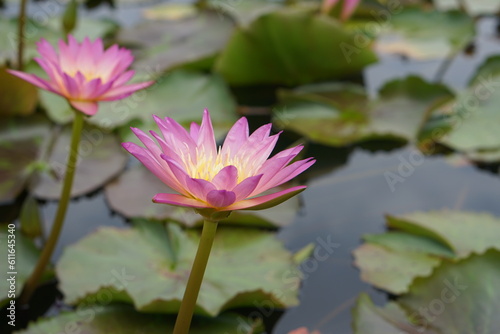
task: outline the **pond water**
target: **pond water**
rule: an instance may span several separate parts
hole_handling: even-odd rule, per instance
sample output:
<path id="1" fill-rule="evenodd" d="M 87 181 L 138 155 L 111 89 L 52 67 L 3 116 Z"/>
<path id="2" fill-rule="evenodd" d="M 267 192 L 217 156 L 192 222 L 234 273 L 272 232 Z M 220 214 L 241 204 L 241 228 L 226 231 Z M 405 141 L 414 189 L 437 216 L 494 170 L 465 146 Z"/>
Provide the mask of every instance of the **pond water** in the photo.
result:
<path id="1" fill-rule="evenodd" d="M 307 260 L 301 268 L 305 276 L 300 293 L 300 305 L 285 311 L 272 330 L 273 334 L 282 334 L 302 326 L 318 329 L 323 333 L 351 334 L 351 309 L 358 294 L 363 291 L 371 295 L 376 303 L 381 304 L 388 298 L 386 294 L 361 281 L 359 270 L 353 267 L 352 251 L 361 244 L 361 238 L 365 234 L 385 231 L 384 215 L 443 209 L 458 209 L 467 211 L 488 212 L 499 216 L 500 180 L 495 173 L 470 165 L 458 157 L 424 157 L 412 166 L 411 162 L 416 150 L 410 146 L 387 151 L 358 147 L 337 149 L 315 146 L 310 150 L 318 152 L 317 176 L 308 179 L 309 188 L 302 194 L 302 206 L 294 222 L 277 233 L 289 250 L 296 251 L 311 243 L 324 248 L 328 256 Z M 108 209 L 103 192 L 99 191 L 91 195 L 74 200 L 69 207 L 67 221 L 53 259 L 57 260 L 65 247 L 74 243 L 100 226 L 126 226 L 126 220 Z M 454 58 L 442 79 L 450 88 L 463 88 L 480 63 L 488 56 L 500 52 L 498 40 L 495 34 L 496 20 L 484 19 L 477 23 L 479 33 L 476 42 L 474 56 L 461 54 Z M 373 95 L 382 84 L 389 80 L 414 73 L 433 81 L 443 65 L 443 60 L 419 62 L 392 56 L 383 56 L 380 62 L 366 69 L 364 80 L 369 92 Z M 136 6 L 127 6 L 118 10 L 100 9 L 89 13 L 93 16 L 106 16 L 128 25 L 140 21 L 140 16 Z M 42 214 L 45 222 L 51 222 L 58 204 L 49 202 L 42 205 Z M 387 172 L 398 173 L 402 172 L 404 181 L 392 185 L 387 179 Z M 345 164 L 331 163 L 346 158 Z M 11 7 L 5 11 L 11 14 L 16 11 Z"/>

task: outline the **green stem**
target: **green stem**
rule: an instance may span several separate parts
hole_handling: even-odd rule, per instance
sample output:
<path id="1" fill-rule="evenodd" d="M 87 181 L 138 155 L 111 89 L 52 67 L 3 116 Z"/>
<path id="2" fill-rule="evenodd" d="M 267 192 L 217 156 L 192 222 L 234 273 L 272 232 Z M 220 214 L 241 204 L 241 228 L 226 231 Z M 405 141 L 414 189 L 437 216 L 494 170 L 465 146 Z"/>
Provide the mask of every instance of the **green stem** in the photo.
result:
<path id="1" fill-rule="evenodd" d="M 63 226 L 64 221 L 70 198 L 71 190 L 76 169 L 78 154 L 78 148 L 84 121 L 84 114 L 79 111 L 75 111 L 75 115 L 72 132 L 71 142 L 64 180 L 59 203 L 50 234 L 47 240 L 34 270 L 26 282 L 20 298 L 20 303 L 24 305 L 28 303 L 33 293 L 36 289 L 57 244 L 58 239 Z"/>
<path id="2" fill-rule="evenodd" d="M 18 70 L 22 71 L 24 66 L 23 67 L 24 53 L 24 34 L 26 22 L 26 10 L 27 0 L 21 0 L 18 27 L 18 51 L 17 55 L 18 57 L 18 63 L 17 61 Z"/>
<path id="3" fill-rule="evenodd" d="M 197 299 L 212 246 L 215 236 L 218 223 L 213 221 L 205 220 L 204 223 L 201 238 L 189 278 L 174 328 L 173 334 L 188 334 Z"/>

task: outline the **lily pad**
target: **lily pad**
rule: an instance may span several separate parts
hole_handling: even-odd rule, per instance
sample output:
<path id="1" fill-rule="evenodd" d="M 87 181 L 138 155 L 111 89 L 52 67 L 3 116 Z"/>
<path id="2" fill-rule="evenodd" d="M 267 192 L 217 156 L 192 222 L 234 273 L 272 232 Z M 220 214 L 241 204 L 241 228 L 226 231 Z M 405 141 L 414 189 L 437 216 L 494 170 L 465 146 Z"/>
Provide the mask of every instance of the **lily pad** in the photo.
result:
<path id="1" fill-rule="evenodd" d="M 400 294 L 406 292 L 409 286 L 416 277 L 427 276 L 431 274 L 434 267 L 438 266 L 442 262 L 437 258 L 421 252 L 395 251 L 382 246 L 368 243 L 357 248 L 353 253 L 355 260 L 355 265 L 361 269 L 361 278 L 377 287 L 396 294 Z"/>
<path id="2" fill-rule="evenodd" d="M 169 224 L 166 228 L 161 224 L 144 221 L 136 221 L 133 229 L 103 228 L 74 245 L 66 249 L 58 264 L 57 269 L 60 285 L 68 303 L 74 304 L 99 295 L 102 291 L 107 290 L 110 299 L 134 304 L 137 310 L 147 312 L 177 313 L 180 304 L 199 240 L 199 231 L 181 231 L 176 224 Z M 266 305 L 271 304 L 275 307 L 289 307 L 297 304 L 298 281 L 288 282 L 283 280 L 284 275 L 291 272 L 298 273 L 291 254 L 276 240 L 273 233 L 242 229 L 220 228 L 217 233 L 212 252 L 198 300 L 196 313 L 214 316 L 227 309 L 235 307 L 254 306 L 265 301 Z M 112 273 L 120 273 L 122 279 L 117 280 Z"/>
<path id="3" fill-rule="evenodd" d="M 120 144 L 115 136 L 105 132 L 98 128 L 86 126 L 83 130 L 79 150 L 79 159 L 77 164 L 77 168 L 71 194 L 73 197 L 83 195 L 98 189 L 124 169 L 128 158 L 121 148 Z M 45 172 L 39 173 L 32 183 L 31 188 L 32 193 L 37 197 L 43 199 L 57 199 L 59 198 L 66 169 L 67 158 L 70 148 L 71 129 L 68 126 L 60 135 L 54 145 L 47 160 L 48 168 Z"/>
<path id="4" fill-rule="evenodd" d="M 22 115 L 31 115 L 35 110 L 36 104 L 38 99 L 37 90 L 34 86 L 19 78 L 6 72 L 6 67 L 0 67 L 0 90 L 2 93 L 0 96 L 0 116 L 5 117 L 5 116 Z"/>
<path id="5" fill-rule="evenodd" d="M 480 254 L 491 248 L 500 250 L 500 219 L 489 214 L 483 213 L 448 211 L 438 211 L 421 213 L 419 212 L 396 217 L 392 216 L 388 216 L 388 227 L 395 228 L 406 232 L 431 238 L 450 248 L 456 254 L 457 258 L 464 258 L 473 253 Z"/>
<path id="6" fill-rule="evenodd" d="M 321 85 L 317 87 L 317 93 L 312 92 L 314 88 L 289 92 L 282 95 L 281 106 L 274 114 L 274 121 L 283 128 L 294 131 L 311 140 L 326 145 L 341 146 L 364 140 L 375 139 L 396 139 L 410 141 L 417 141 L 422 126 L 432 110 L 437 106 L 452 97 L 451 93 L 444 85 L 430 84 L 415 76 L 411 76 L 402 80 L 395 80 L 388 83 L 380 90 L 378 99 L 369 101 L 361 87 L 350 85 Z"/>
<path id="7" fill-rule="evenodd" d="M 215 70 L 223 76 L 229 84 L 239 86 L 263 84 L 290 85 L 297 85 L 334 78 L 343 78 L 359 74 L 365 66 L 376 61 L 376 58 L 368 46 L 352 52 L 345 51 L 355 47 L 355 34 L 344 29 L 340 23 L 325 15 L 318 15 L 315 10 L 299 6 L 297 7 L 287 7 L 261 16 L 246 27 L 238 27 L 231 38 L 215 64 Z"/>
<path id="8" fill-rule="evenodd" d="M 36 168 L 36 162 L 39 156 L 45 137 L 48 135 L 50 127 L 48 122 L 43 118 L 38 115 L 34 115 L 27 118 L 11 118 L 3 121 L 0 127 L 0 203 L 12 202 L 21 192 L 25 187 L 28 180 Z"/>
<path id="9" fill-rule="evenodd" d="M 375 307 L 366 295 L 361 296 L 354 311 L 354 334 L 412 334 L 416 333 L 433 334 L 475 334 L 479 333 L 490 334 L 497 334 L 500 330 L 500 319 L 496 316 L 500 307 L 500 296 L 497 288 L 500 284 L 500 252 L 493 249 L 481 255 L 473 255 L 456 263 L 446 262 L 436 269 L 430 277 L 416 279 L 408 293 L 398 298 L 396 303 L 390 303 L 383 308 Z"/>
<path id="10" fill-rule="evenodd" d="M 40 253 L 34 244 L 32 240 L 17 232 L 17 227 L 12 229 L 11 225 L 3 224 L 0 228 L 0 255 L 3 259 L 0 263 L 0 269 L 2 273 L 2 278 L 0 282 L 0 307 L 6 305 L 10 299 L 14 299 L 8 294 L 13 293 L 15 297 L 19 297 L 23 286 L 34 268 L 37 262 Z M 47 269 L 41 280 L 44 281 L 53 277 L 53 270 Z M 14 263 L 10 258 L 8 259 L 10 244 L 15 250 L 15 254 Z M 8 280 L 11 276 L 15 277 L 14 283 L 15 287 L 15 291 L 11 292 L 10 283 Z M 9 237 L 13 231 L 15 238 Z"/>
<path id="11" fill-rule="evenodd" d="M 107 184 L 105 188 L 106 198 L 111 208 L 115 211 L 128 218 L 142 218 L 158 220 L 164 220 L 169 219 L 180 223 L 188 227 L 197 227 L 202 226 L 203 221 L 202 217 L 193 211 L 195 210 L 162 204 L 152 203 L 153 196 L 158 193 L 177 193 L 161 182 L 149 171 L 141 165 L 139 165 L 128 170 L 122 174 L 115 180 Z M 279 205 L 269 209 L 252 212 L 232 212 L 228 219 L 224 220 L 223 225 L 252 226 L 271 228 L 279 227 L 287 225 L 292 222 L 299 207 L 299 197 L 294 197 L 289 200 Z"/>
<path id="12" fill-rule="evenodd" d="M 500 3 L 496 0 L 483 0 L 479 1 L 475 0 L 463 0 L 460 2 L 455 1 L 457 0 L 435 0 L 435 6 L 441 10 L 459 9 L 460 3 L 465 4 L 465 9 L 467 13 L 472 15 L 491 14 L 497 14 L 500 10 Z"/>
<path id="13" fill-rule="evenodd" d="M 140 91 L 125 99 L 108 103 L 101 104 L 99 113 L 89 119 L 90 122 L 104 128 L 113 128 L 134 121 L 139 124 L 133 124 L 145 130 L 157 129 L 151 114 L 161 117 L 171 117 L 184 126 L 188 126 L 192 122 L 199 122 L 201 113 L 205 107 L 210 111 L 215 130 L 220 135 L 229 129 L 237 118 L 235 111 L 236 103 L 224 81 L 216 75 L 209 75 L 183 70 L 177 70 L 157 79 L 156 84 L 147 89 Z M 129 141 L 136 140 L 128 127 L 124 130 L 124 140 Z"/>
<path id="14" fill-rule="evenodd" d="M 109 306 L 94 305 L 84 308 L 80 308 L 75 312 L 68 312 L 62 313 L 52 318 L 44 319 L 40 320 L 35 323 L 31 323 L 27 329 L 14 332 L 17 334 L 35 334 L 58 333 L 66 332 L 70 327 L 72 332 L 76 333 L 95 334 L 137 334 L 141 333 L 156 334 L 172 333 L 176 317 L 161 315 L 141 314 L 126 306 L 109 305 Z M 234 314 L 224 314 L 214 319 L 195 316 L 189 332 L 193 334 L 257 334 L 262 332 L 253 330 L 252 322 L 248 319 Z"/>
<path id="15" fill-rule="evenodd" d="M 274 11 L 283 7 L 283 3 L 266 0 L 240 0 L 236 1 L 216 0 L 209 0 L 208 4 L 211 9 L 230 16 L 241 26 L 247 26 L 257 18 L 263 15 Z M 221 17 L 223 19 L 222 14 Z"/>
<path id="16" fill-rule="evenodd" d="M 388 227 L 396 230 L 384 234 L 364 236 L 366 243 L 354 250 L 355 264 L 361 271 L 361 276 L 363 280 L 394 294 L 401 294 L 407 292 L 412 282 L 418 277 L 426 277 L 430 275 L 433 269 L 447 262 L 452 262 L 466 258 L 474 253 L 481 254 L 490 249 L 500 250 L 500 219 L 487 214 L 446 211 L 435 211 L 437 212 L 415 213 L 397 217 L 387 216 Z"/>
<path id="17" fill-rule="evenodd" d="M 457 52 L 465 47 L 473 37 L 475 33 L 474 23 L 473 19 L 466 14 L 458 11 L 443 12 L 434 10 L 430 11 L 415 7 L 405 8 L 400 12 L 391 16 L 386 27 L 376 41 L 376 49 L 381 52 L 402 54 L 411 58 L 422 60 L 429 59 L 444 58 L 453 52 Z"/>
<path id="18" fill-rule="evenodd" d="M 500 121 L 500 117 L 497 111 L 497 107 L 500 102 L 500 94 L 497 81 L 500 76 L 500 57 L 496 56 L 488 59 L 479 69 L 471 80 L 469 87 L 458 95 L 454 100 L 435 111 L 435 117 L 443 117 L 447 130 L 444 135 L 436 139 L 441 143 L 449 147 L 462 152 L 473 159 L 480 161 L 499 161 L 498 152 L 500 148 L 500 135 L 494 125 Z"/>
<path id="19" fill-rule="evenodd" d="M 171 20 L 152 20 L 146 21 L 135 27 L 122 30 L 118 37 L 119 42 L 136 48 L 137 60 L 134 64 L 134 68 L 141 73 L 155 73 L 160 74 L 169 69 L 188 63 L 198 62 L 214 56 L 225 46 L 233 28 L 233 23 L 229 20 L 222 20 L 214 13 L 196 13 L 192 16 L 183 19 Z M 210 69 L 210 65 L 204 69 Z"/>

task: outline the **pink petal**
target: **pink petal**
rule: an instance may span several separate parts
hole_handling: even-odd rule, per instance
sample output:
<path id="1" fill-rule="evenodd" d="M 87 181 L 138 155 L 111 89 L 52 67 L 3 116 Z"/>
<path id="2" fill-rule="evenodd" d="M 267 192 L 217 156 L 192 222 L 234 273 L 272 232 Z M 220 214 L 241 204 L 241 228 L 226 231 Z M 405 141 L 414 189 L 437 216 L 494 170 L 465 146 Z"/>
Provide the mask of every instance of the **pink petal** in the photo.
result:
<path id="1" fill-rule="evenodd" d="M 63 78 L 63 83 L 64 85 L 60 88 L 64 88 L 66 91 L 66 96 L 67 98 L 80 99 L 81 96 L 80 91 L 81 93 L 80 88 L 77 82 L 76 83 L 76 78 L 74 78 L 65 73 L 63 73 L 62 80 Z"/>
<path id="2" fill-rule="evenodd" d="M 174 151 L 172 149 L 165 141 L 162 137 L 153 131 L 151 129 L 150 133 L 157 141 L 160 146 L 160 147 L 164 154 L 179 163 L 182 163 L 182 161 L 177 153 Z"/>
<path id="3" fill-rule="evenodd" d="M 317 161 L 311 158 L 310 158 L 299 161 L 295 162 L 292 164 L 284 168 L 277 173 L 266 183 L 261 183 L 258 188 L 253 195 L 264 191 L 275 187 L 280 185 L 290 180 L 298 175 L 307 169 Z"/>
<path id="4" fill-rule="evenodd" d="M 70 99 L 68 100 L 72 107 L 90 116 L 96 114 L 98 110 L 98 105 L 96 102 L 90 101 L 82 101 L 72 100 Z"/>
<path id="5" fill-rule="evenodd" d="M 305 190 L 306 186 L 299 186 L 291 188 L 272 194 L 258 197 L 237 202 L 228 207 L 224 209 L 228 211 L 237 210 L 257 210 L 266 209 L 277 205 Z"/>
<path id="6" fill-rule="evenodd" d="M 14 70 L 7 70 L 7 72 L 24 80 L 34 85 L 43 89 L 50 89 L 49 86 L 48 82 L 34 75 Z"/>
<path id="7" fill-rule="evenodd" d="M 153 140 L 142 131 L 140 129 L 131 127 L 131 130 L 152 154 L 156 161 L 161 164 L 160 162 L 164 160 L 160 158 L 162 153 L 163 155 L 163 153 Z"/>
<path id="8" fill-rule="evenodd" d="M 207 201 L 212 207 L 219 208 L 224 208 L 234 203 L 236 199 L 236 196 L 234 192 L 225 190 L 211 190 L 207 195 Z"/>
<path id="9" fill-rule="evenodd" d="M 121 86 L 125 84 L 130 80 L 131 80 L 135 73 L 135 71 L 131 70 L 120 74 L 116 79 L 112 80 L 113 81 L 112 83 L 113 87 L 116 87 Z"/>
<path id="10" fill-rule="evenodd" d="M 206 204 L 197 200 L 180 195 L 176 194 L 160 193 L 153 196 L 153 202 L 158 203 L 168 204 L 176 206 L 186 207 L 201 208 L 208 208 L 210 207 Z"/>
<path id="11" fill-rule="evenodd" d="M 58 56 L 55 50 L 52 46 L 46 39 L 42 38 L 41 39 L 40 41 L 36 43 L 37 46 L 37 50 L 42 57 L 44 59 L 54 64 L 58 64 Z"/>
<path id="12" fill-rule="evenodd" d="M 164 183 L 171 188 L 180 193 L 184 193 L 182 187 L 177 180 L 173 174 L 170 170 L 162 167 L 157 160 L 149 150 L 139 146 L 137 144 L 129 142 L 125 142 L 127 143 L 122 143 L 122 147 L 130 153 L 136 158 L 148 169 L 158 178 Z"/>
<path id="13" fill-rule="evenodd" d="M 344 6 L 342 11 L 341 18 L 344 21 L 348 20 L 352 15 L 354 13 L 360 2 L 360 0 L 345 0 L 344 2 Z"/>
<path id="14" fill-rule="evenodd" d="M 187 186 L 190 193 L 195 197 L 203 201 L 207 201 L 207 194 L 211 191 L 216 190 L 215 186 L 210 182 L 204 179 L 188 178 L 186 181 Z"/>
<path id="15" fill-rule="evenodd" d="M 235 123 L 229 131 L 225 139 L 221 150 L 221 154 L 224 155 L 230 154 L 232 158 L 239 150 L 239 149 L 247 139 L 249 135 L 249 131 L 248 122 L 246 118 L 242 117 Z"/>
<path id="16" fill-rule="evenodd" d="M 148 87 L 152 85 L 155 81 L 148 81 L 150 82 L 145 82 L 134 84 L 116 87 L 112 88 L 105 93 L 100 97 L 101 100 L 110 101 L 122 99 L 129 96 L 135 92 L 135 91 L 143 89 Z"/>
<path id="17" fill-rule="evenodd" d="M 218 189 L 231 190 L 237 185 L 238 177 L 238 171 L 236 167 L 232 165 L 230 165 L 221 169 L 217 174 L 212 180 L 212 182 Z"/>
<path id="18" fill-rule="evenodd" d="M 258 151 L 261 143 L 268 137 L 272 126 L 272 124 L 267 124 L 262 126 L 252 133 L 239 149 L 238 151 L 238 155 L 242 155 L 244 156 L 248 155 L 252 155 Z"/>
<path id="19" fill-rule="evenodd" d="M 195 157 L 196 145 L 189 133 L 179 124 L 174 120 L 167 117 L 164 120 L 154 115 L 153 117 L 159 128 L 168 146 L 175 151 L 180 155 L 183 153 L 189 153 L 194 160 Z"/>
<path id="20" fill-rule="evenodd" d="M 200 127 L 197 123 L 193 122 L 190 125 L 190 134 L 194 141 L 196 142 L 198 139 L 200 128 Z"/>
<path id="21" fill-rule="evenodd" d="M 236 194 L 236 201 L 240 201 L 247 198 L 256 188 L 260 181 L 263 175 L 262 174 L 254 176 L 250 177 L 249 177 L 244 180 L 237 185 L 232 191 Z"/>
<path id="22" fill-rule="evenodd" d="M 197 148 L 204 147 L 204 153 L 208 155 L 213 157 L 217 154 L 216 149 L 216 145 L 215 138 L 213 130 L 212 121 L 211 123 L 210 115 L 207 109 L 205 109 L 203 115 L 202 123 L 199 132 L 197 139 Z"/>
<path id="23" fill-rule="evenodd" d="M 76 58 L 76 63 L 79 71 L 85 73 L 92 73 L 94 70 L 96 65 L 94 62 L 94 57 L 92 45 L 88 37 L 85 37 L 81 45 L 80 51 Z"/>

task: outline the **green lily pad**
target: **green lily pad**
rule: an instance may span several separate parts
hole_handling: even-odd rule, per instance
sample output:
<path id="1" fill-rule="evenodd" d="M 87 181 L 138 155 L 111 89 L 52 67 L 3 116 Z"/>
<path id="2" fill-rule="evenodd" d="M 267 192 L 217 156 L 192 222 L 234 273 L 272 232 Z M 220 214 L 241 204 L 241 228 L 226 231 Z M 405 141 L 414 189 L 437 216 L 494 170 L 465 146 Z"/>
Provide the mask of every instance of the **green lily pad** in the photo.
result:
<path id="1" fill-rule="evenodd" d="M 11 118 L 3 121 L 0 127 L 0 203 L 12 202 L 22 191 L 25 187 L 28 180 L 35 169 L 36 161 L 39 157 L 40 152 L 45 137 L 48 135 L 50 127 L 47 121 L 42 117 L 38 115 L 34 115 L 27 118 Z"/>
<path id="2" fill-rule="evenodd" d="M 419 332 L 405 331 L 405 329 L 412 330 L 414 326 L 406 319 L 405 311 L 396 303 L 388 303 L 384 308 L 375 306 L 370 298 L 367 294 L 362 293 L 359 297 L 353 310 L 353 326 L 354 334 L 415 334 Z"/>
<path id="3" fill-rule="evenodd" d="M 462 212 L 450 211 L 438 211 L 421 213 L 419 212 L 396 217 L 394 216 L 388 216 L 388 227 L 394 228 L 417 235 L 421 235 L 435 240 L 448 247 L 456 254 L 457 258 L 464 258 L 473 253 L 481 254 L 487 250 L 493 248 L 500 250 L 500 219 L 489 214 L 483 213 Z"/>
<path id="4" fill-rule="evenodd" d="M 474 253 L 481 254 L 490 249 L 500 250 L 500 219 L 487 214 L 446 211 L 435 211 L 437 212 L 415 213 L 397 217 L 393 216 L 387 216 L 388 227 L 396 230 L 384 234 L 364 236 L 366 243 L 354 250 L 355 264 L 361 271 L 361 276 L 363 280 L 394 294 L 401 294 L 407 292 L 412 282 L 418 277 L 426 277 L 430 275 L 433 269 L 446 262 L 453 262 L 467 257 Z"/>
<path id="5" fill-rule="evenodd" d="M 408 293 L 398 298 L 396 303 L 390 303 L 383 308 L 375 307 L 369 298 L 365 295 L 361 296 L 354 310 L 354 334 L 413 334 L 417 333 L 432 334 L 475 334 L 479 333 L 490 334 L 497 334 L 500 330 L 500 319 L 496 316 L 500 307 L 500 297 L 498 287 L 500 283 L 500 252 L 493 249 L 481 255 L 473 255 L 456 263 L 446 262 L 436 269 L 430 277 L 416 279 Z"/>
<path id="6" fill-rule="evenodd" d="M 184 232 L 175 224 L 169 224 L 166 228 L 161 224 L 144 221 L 136 221 L 133 229 L 103 228 L 74 245 L 66 249 L 58 264 L 57 269 L 60 285 L 68 303 L 74 304 L 93 298 L 106 289 L 110 299 L 133 304 L 138 311 L 150 312 L 177 313 L 180 304 L 199 240 L 199 232 L 193 230 Z M 275 238 L 274 233 L 242 229 L 220 228 L 217 233 L 209 262 L 198 300 L 196 314 L 215 316 L 225 309 L 248 306 L 252 307 L 263 302 L 278 307 L 287 307 L 297 304 L 298 279 L 293 282 L 282 280 L 285 274 L 295 273 L 300 277 L 294 264 L 293 257 Z M 116 278 L 114 274 L 121 274 L 120 279 Z"/>
<path id="7" fill-rule="evenodd" d="M 235 1 L 213 0 L 209 0 L 208 4 L 211 9 L 230 16 L 232 18 L 241 26 L 247 26 L 257 18 L 263 15 L 274 11 L 283 7 L 283 3 L 266 0 L 241 0 Z"/>
<path id="8" fill-rule="evenodd" d="M 126 306 L 109 305 L 109 306 L 94 305 L 84 308 L 78 308 L 76 312 L 68 312 L 62 313 L 54 317 L 40 320 L 35 323 L 31 323 L 27 329 L 14 332 L 17 334 L 35 334 L 58 333 L 67 332 L 69 327 L 73 333 L 98 334 L 137 334 L 141 333 L 156 334 L 172 333 L 176 317 L 161 315 L 141 314 Z M 254 329 L 251 320 L 235 314 L 225 314 L 214 319 L 195 316 L 189 332 L 192 334 L 257 334 L 262 332 Z"/>
<path id="9" fill-rule="evenodd" d="M 381 52 L 402 54 L 409 57 L 422 60 L 426 59 L 443 58 L 453 52 L 457 52 L 465 47 L 473 37 L 475 33 L 474 23 L 473 19 L 466 14 L 457 11 L 443 12 L 434 10 L 430 11 L 415 7 L 411 8 L 405 8 L 400 12 L 391 16 L 388 24 L 384 25 L 383 33 L 379 35 L 376 44 L 376 49 Z"/>
<path id="10" fill-rule="evenodd" d="M 435 111 L 435 117 L 442 117 L 444 121 L 443 127 L 447 129 L 444 135 L 436 139 L 441 143 L 449 147 L 462 152 L 474 160 L 492 162 L 500 160 L 498 153 L 500 149 L 500 136 L 495 125 L 500 119 L 497 110 L 497 106 L 500 102 L 500 94 L 498 90 L 498 78 L 500 78 L 500 57 L 496 56 L 488 59 L 478 70 L 471 80 L 468 88 L 459 94 L 454 100 Z"/>
<path id="11" fill-rule="evenodd" d="M 86 126 L 83 130 L 79 148 L 79 159 L 77 164 L 77 168 L 71 194 L 74 197 L 83 195 L 93 191 L 104 185 L 108 181 L 114 177 L 124 169 L 127 161 L 128 156 L 124 153 L 116 137 L 98 128 Z M 38 174 L 31 184 L 31 191 L 35 197 L 43 199 L 59 199 L 65 172 L 70 141 L 71 133 L 70 127 L 66 127 L 62 132 L 57 139 L 53 147 L 47 160 L 48 166 L 45 171 Z"/>
<path id="12" fill-rule="evenodd" d="M 343 78 L 359 74 L 365 66 L 376 61 L 376 57 L 368 47 L 351 51 L 356 45 L 354 41 L 355 34 L 344 29 L 340 23 L 325 15 L 318 15 L 315 9 L 300 7 L 287 7 L 261 16 L 246 27 L 238 27 L 231 38 L 215 64 L 215 70 L 223 76 L 229 84 L 238 86 L 264 84 L 291 85 L 297 85 L 334 78 Z"/>
<path id="13" fill-rule="evenodd" d="M 455 0 L 435 0 L 434 2 L 437 8 L 441 10 L 459 9 L 459 4 L 464 2 L 467 13 L 471 15 L 492 14 L 497 14 L 500 10 L 500 3 L 496 0 L 483 0 L 479 1 L 475 0 L 465 0 L 458 2 Z"/>
<path id="14" fill-rule="evenodd" d="M 122 174 L 115 180 L 107 184 L 105 188 L 106 199 L 110 206 L 113 210 L 128 218 L 143 218 L 157 220 L 164 220 L 169 219 L 180 223 L 188 227 L 200 227 L 203 223 L 203 218 L 191 209 L 178 207 L 162 204 L 152 203 L 153 196 L 158 193 L 176 193 L 156 178 L 149 170 L 145 169 L 141 164 L 128 170 Z M 299 207 L 299 197 L 294 197 L 277 206 L 264 210 L 245 212 L 238 211 L 232 212 L 228 219 L 224 220 L 223 225 L 252 226 L 271 228 L 280 227 L 287 225 L 292 222 Z"/>
<path id="15" fill-rule="evenodd" d="M 433 108 L 451 98 L 451 93 L 445 86 L 428 83 L 417 77 L 411 76 L 405 79 L 392 81 L 388 83 L 380 90 L 378 99 L 369 102 L 361 87 L 352 85 L 333 84 L 307 88 L 282 94 L 281 106 L 274 114 L 274 121 L 283 128 L 294 131 L 311 140 L 326 145 L 341 146 L 364 140 L 375 139 L 396 139 L 410 141 L 417 141 L 422 126 Z M 312 92 L 316 89 L 317 93 Z"/>
<path id="16" fill-rule="evenodd" d="M 357 248 L 353 253 L 355 260 L 355 265 L 361 269 L 361 278 L 365 281 L 377 287 L 388 291 L 392 293 L 399 294 L 406 292 L 409 286 L 416 277 L 431 275 L 433 269 L 441 263 L 440 259 L 424 253 L 404 251 L 397 251 L 378 245 L 368 243 Z"/>
<path id="17" fill-rule="evenodd" d="M 7 72 L 6 71 L 7 67 L 0 67 L 0 90 L 2 93 L 0 96 L 0 115 L 3 117 L 17 115 L 29 115 L 34 112 L 38 100 L 37 89 L 31 84 Z"/>
<path id="18" fill-rule="evenodd" d="M 0 255 L 3 259 L 0 263 L 0 269 L 2 273 L 2 279 L 0 282 L 0 307 L 5 306 L 12 297 L 11 293 L 14 293 L 15 297 L 19 297 L 23 286 L 34 268 L 37 262 L 40 252 L 36 247 L 32 240 L 17 232 L 17 227 L 13 229 L 9 227 L 13 225 L 2 224 L 0 228 Z M 42 278 L 42 282 L 53 277 L 53 271 L 48 268 Z M 15 291 L 12 292 L 9 281 L 6 280 L 15 275 Z M 15 252 L 15 258 L 13 263 L 8 257 L 11 244 Z M 15 238 L 9 237 L 11 230 L 14 231 Z"/>
<path id="19" fill-rule="evenodd" d="M 136 47 L 137 60 L 134 64 L 134 69 L 141 73 L 155 73 L 160 74 L 169 69 L 189 63 L 198 62 L 214 56 L 224 47 L 232 31 L 233 23 L 229 20 L 223 20 L 214 13 L 207 13 L 195 12 L 193 16 L 178 20 L 154 20 L 146 21 L 135 27 L 122 30 L 118 37 L 121 44 Z M 204 69 L 210 69 L 210 63 Z"/>
<path id="20" fill-rule="evenodd" d="M 217 76 L 182 70 L 177 70 L 157 79 L 156 84 L 147 89 L 140 91 L 125 99 L 108 103 L 101 104 L 99 113 L 89 119 L 90 122 L 104 128 L 113 128 L 135 121 L 134 125 L 144 130 L 158 130 L 152 116 L 153 114 L 162 117 L 171 117 L 186 127 L 192 122 L 199 122 L 204 108 L 209 108 L 216 134 L 222 134 L 229 129 L 237 118 L 235 111 L 236 103 L 224 81 Z M 125 127 L 122 136 L 125 141 L 136 141 L 135 137 L 128 127 Z"/>

